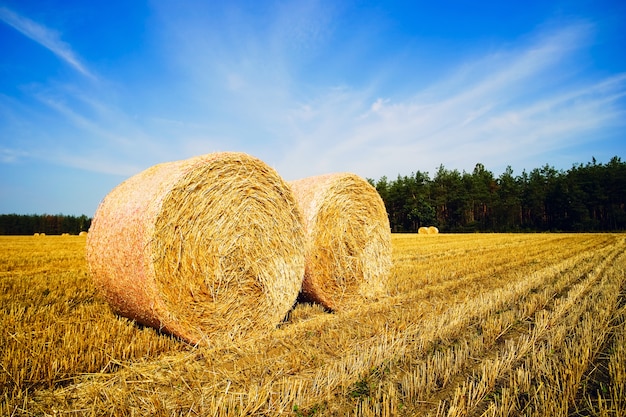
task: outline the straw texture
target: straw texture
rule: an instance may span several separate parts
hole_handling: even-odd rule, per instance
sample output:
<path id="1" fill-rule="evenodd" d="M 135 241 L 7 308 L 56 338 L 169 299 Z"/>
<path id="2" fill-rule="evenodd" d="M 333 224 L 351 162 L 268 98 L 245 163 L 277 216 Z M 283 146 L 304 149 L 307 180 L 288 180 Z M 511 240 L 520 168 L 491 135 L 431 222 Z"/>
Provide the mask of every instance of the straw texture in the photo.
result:
<path id="1" fill-rule="evenodd" d="M 192 343 L 209 344 L 223 337 L 233 340 L 253 331 L 265 331 L 276 326 L 296 301 L 304 271 L 304 232 L 300 215 L 290 189 L 274 170 L 258 159 L 241 153 L 215 153 L 184 160 L 156 165 L 121 183 L 102 201 L 95 215 L 87 237 L 87 256 L 91 275 L 95 284 L 115 311 L 121 315 L 177 336 Z"/>
<path id="2" fill-rule="evenodd" d="M 306 178 L 289 183 L 301 209 L 306 231 L 306 264 L 301 296 L 305 300 L 316 302 L 330 309 L 335 310 L 346 308 L 353 302 L 360 302 L 365 298 L 376 297 L 384 291 L 391 265 L 391 236 L 388 217 L 382 200 L 376 190 L 367 181 L 356 175 L 348 173 L 338 173 Z"/>

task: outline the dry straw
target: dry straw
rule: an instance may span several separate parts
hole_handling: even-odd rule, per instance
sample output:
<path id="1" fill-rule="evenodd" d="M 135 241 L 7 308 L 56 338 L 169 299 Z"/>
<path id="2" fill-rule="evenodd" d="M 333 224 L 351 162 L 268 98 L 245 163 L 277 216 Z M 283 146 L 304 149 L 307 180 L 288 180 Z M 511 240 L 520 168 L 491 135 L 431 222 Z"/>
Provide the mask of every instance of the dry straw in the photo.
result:
<path id="1" fill-rule="evenodd" d="M 305 300 L 317 302 L 328 308 L 335 310 L 344 308 L 354 301 L 379 296 L 384 289 L 391 265 L 391 236 L 388 217 L 382 200 L 374 187 L 357 175 L 346 173 L 339 173 L 301 179 L 290 183 L 303 214 L 307 235 L 306 266 L 301 295 Z"/>
<path id="2" fill-rule="evenodd" d="M 79 236 L 87 236 L 88 233 L 85 231 L 81 231 L 79 234 Z"/>
<path id="3" fill-rule="evenodd" d="M 428 234 L 437 234 L 439 233 L 439 229 L 438 228 L 434 226 L 430 226 L 429 228 L 428 226 Z"/>
<path id="4" fill-rule="evenodd" d="M 422 226 L 424 227 L 419 227 L 418 232 L 418 234 L 427 234 L 429 233 L 429 229 L 430 228 Z"/>
<path id="5" fill-rule="evenodd" d="M 180 337 L 194 344 L 209 344 L 221 338 L 236 339 L 256 330 L 265 331 L 276 326 L 282 320 L 297 298 L 304 269 L 304 234 L 301 217 L 290 189 L 274 170 L 258 159 L 239 153 L 215 153 L 184 160 L 156 165 L 130 178 L 115 188 L 101 203 L 94 217 L 87 239 L 87 256 L 93 281 L 115 311 L 121 315 Z"/>

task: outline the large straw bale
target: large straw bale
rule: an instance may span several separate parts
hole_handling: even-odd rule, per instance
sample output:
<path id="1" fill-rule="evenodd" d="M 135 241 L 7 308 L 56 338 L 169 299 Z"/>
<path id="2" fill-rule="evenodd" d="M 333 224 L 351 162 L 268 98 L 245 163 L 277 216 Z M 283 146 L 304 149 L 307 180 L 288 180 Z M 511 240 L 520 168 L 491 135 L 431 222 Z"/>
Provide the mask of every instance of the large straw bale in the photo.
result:
<path id="1" fill-rule="evenodd" d="M 418 228 L 418 234 L 428 234 L 429 232 L 429 228 L 424 226 Z"/>
<path id="2" fill-rule="evenodd" d="M 430 226 L 428 229 L 428 234 L 437 234 L 439 233 L 439 229 L 435 226 Z"/>
<path id="3" fill-rule="evenodd" d="M 384 291 L 391 265 L 391 236 L 388 217 L 384 204 L 376 189 L 359 176 L 348 173 L 338 173 L 306 178 L 290 182 L 303 216 L 307 235 L 306 264 L 301 295 L 303 299 L 319 303 L 328 308 L 334 310 L 345 308 L 351 303 L 378 296 Z"/>
<path id="4" fill-rule="evenodd" d="M 113 189 L 99 205 L 87 237 L 87 256 L 93 281 L 116 313 L 179 337 L 192 343 L 209 344 L 220 338 L 237 339 L 254 331 L 266 331 L 280 323 L 296 301 L 304 272 L 304 232 L 300 215 L 290 189 L 274 170 L 258 159 L 241 153 L 214 153 L 185 160 L 156 165 L 130 178 Z"/>

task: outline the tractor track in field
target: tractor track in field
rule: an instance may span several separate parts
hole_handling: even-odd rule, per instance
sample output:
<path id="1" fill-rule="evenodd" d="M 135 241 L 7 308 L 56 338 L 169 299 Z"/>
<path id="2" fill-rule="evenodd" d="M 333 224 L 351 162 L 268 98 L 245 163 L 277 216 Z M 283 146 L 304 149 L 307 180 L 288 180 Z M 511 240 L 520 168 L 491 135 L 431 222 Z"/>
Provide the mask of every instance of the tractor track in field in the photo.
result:
<path id="1" fill-rule="evenodd" d="M 434 412 L 441 415 L 460 384 L 467 379 L 466 374 L 475 375 L 483 364 L 499 356 L 514 343 L 533 332 L 538 315 L 549 314 L 560 301 L 566 297 L 573 287 L 585 282 L 592 271 L 599 263 L 605 267 L 609 266 L 614 258 L 620 254 L 620 248 L 612 250 L 607 258 L 605 248 L 599 248 L 590 256 L 573 256 L 545 269 L 549 270 L 554 269 L 550 276 L 550 280 L 544 280 L 521 290 L 520 295 L 516 296 L 496 307 L 497 311 L 475 316 L 467 320 L 466 331 L 451 338 L 432 339 L 432 346 L 414 358 L 423 365 L 433 358 L 433 352 L 441 357 L 454 357 L 455 361 L 449 361 L 456 368 L 454 376 L 447 375 L 443 376 L 431 375 L 431 379 L 437 382 L 432 389 L 421 393 L 421 397 L 415 399 L 419 406 L 410 411 L 418 413 Z M 490 327 L 501 331 L 487 341 L 483 332 Z M 414 369 L 419 363 L 413 362 L 405 366 Z M 504 315 L 509 315 L 502 323 L 498 323 Z M 596 282 L 602 274 L 595 274 Z M 482 336 L 482 340 L 476 338 L 477 333 Z M 586 293 L 581 293 L 578 297 L 584 297 Z M 437 409 L 433 410 L 433 405 L 437 403 Z M 519 305 L 528 307 L 520 310 Z M 432 366 L 431 362 L 430 371 L 432 375 Z M 563 309 L 560 314 L 566 314 Z M 585 257 L 587 261 L 581 262 Z M 589 281 L 588 285 L 595 281 Z"/>
<path id="2" fill-rule="evenodd" d="M 623 248 L 614 248 L 608 255 L 598 250 L 591 259 L 583 265 L 574 265 L 567 280 L 557 279 L 543 287 L 552 290 L 553 294 L 544 305 L 530 317 L 517 316 L 513 323 L 500 334 L 494 344 L 483 345 L 483 351 L 468 353 L 471 359 L 468 366 L 462 368 L 458 374 L 443 387 L 426 400 L 426 404 L 437 404 L 436 410 L 432 406 L 419 410 L 433 415 L 456 415 L 479 416 L 486 412 L 488 406 L 498 399 L 503 387 L 508 383 L 527 355 L 531 354 L 536 345 L 544 342 L 554 326 L 563 325 L 568 326 L 566 322 L 573 323 L 568 327 L 573 327 L 588 310 L 580 310 L 570 315 L 574 305 L 579 305 L 594 289 L 597 283 L 604 278 L 604 271 L 611 266 L 615 259 L 623 254 Z M 520 409 L 524 409 L 527 393 L 521 393 L 517 404 Z M 480 386 L 479 382 L 483 382 L 483 392 L 473 387 Z"/>
<path id="3" fill-rule="evenodd" d="M 579 254 L 574 251 L 567 252 L 565 258 L 540 270 L 532 272 L 532 279 L 525 281 L 511 289 L 502 289 L 501 284 L 492 290 L 473 298 L 466 298 L 456 303 L 448 304 L 444 310 L 438 310 L 433 307 L 416 319 L 412 326 L 394 337 L 404 339 L 399 349 L 359 378 L 348 392 L 362 392 L 365 385 L 380 385 L 386 380 L 397 380 L 398 395 L 407 403 L 416 403 L 420 406 L 406 408 L 409 416 L 413 411 L 426 412 L 449 392 L 454 390 L 461 377 L 477 369 L 482 360 L 493 356 L 511 340 L 524 334 L 533 314 L 526 309 L 520 312 L 520 317 L 514 319 L 512 325 L 507 327 L 489 342 L 480 337 L 481 327 L 487 327 L 491 321 L 498 321 L 503 314 L 513 311 L 518 304 L 530 297 L 544 297 L 545 301 L 536 304 L 535 310 L 548 308 L 573 285 L 582 280 L 590 272 L 594 265 L 605 257 L 604 244 L 589 253 Z M 482 306 L 479 312 L 471 309 L 475 305 Z M 362 346 L 360 354 L 367 353 L 367 346 Z M 410 305 L 415 305 L 418 301 L 412 297 Z M 347 356 L 338 361 L 350 361 Z M 440 373 L 436 366 L 443 364 Z M 520 262 L 512 262 L 517 266 Z"/>
<path id="4" fill-rule="evenodd" d="M 352 380 L 357 379 L 352 387 L 346 390 L 339 385 L 325 387 L 337 397 L 348 393 L 361 392 L 363 384 L 377 384 L 376 378 L 397 379 L 402 380 L 406 373 L 403 369 L 410 368 L 414 374 L 421 366 L 422 374 L 410 382 L 427 385 L 410 393 L 411 388 L 403 387 L 402 381 L 398 385 L 399 396 L 409 396 L 410 400 L 426 406 L 420 406 L 414 411 L 427 412 L 428 406 L 439 402 L 453 391 L 464 376 L 476 370 L 484 360 L 494 357 L 512 341 L 522 336 L 532 328 L 532 316 L 537 312 L 525 310 L 491 341 L 486 343 L 478 334 L 493 321 L 497 321 L 504 313 L 514 311 L 518 304 L 530 298 L 545 297 L 544 301 L 536 303 L 535 310 L 542 309 L 547 311 L 575 285 L 584 280 L 591 270 L 605 259 L 605 246 L 580 255 L 574 250 L 565 252 L 565 258 L 554 264 L 532 273 L 535 278 L 526 285 L 503 291 L 510 294 L 491 304 L 484 302 L 502 291 L 501 285 L 494 285 L 495 289 L 480 296 L 480 302 L 466 297 L 456 304 L 448 304 L 444 310 L 438 311 L 434 303 L 416 319 L 412 327 L 397 333 L 391 339 L 404 339 L 401 348 L 381 362 L 375 363 L 365 375 L 352 374 Z M 365 355 L 370 350 L 367 344 L 361 344 L 358 350 L 344 353 L 343 357 L 337 358 L 337 367 L 344 363 L 346 369 L 355 357 Z M 456 368 L 451 375 L 449 366 L 441 376 L 433 371 L 433 364 L 439 360 Z M 386 305 L 372 305 L 367 314 L 390 314 Z M 459 312 L 468 313 L 473 305 L 487 306 L 482 310 L 461 316 Z M 404 300 L 407 305 L 415 305 L 420 299 L 409 297 L 410 303 Z M 515 261 L 507 265 L 517 267 L 525 262 Z M 383 369 L 394 369 L 385 377 Z M 427 299 L 430 291 L 422 294 L 420 298 Z M 590 242 L 585 252 L 595 243 Z M 433 320 L 433 316 L 440 313 L 439 317 Z M 456 285 L 468 285 L 464 282 Z"/>
<path id="5" fill-rule="evenodd" d="M 569 414 L 570 417 L 588 416 L 596 413 L 599 408 L 602 401 L 608 401 L 603 397 L 607 397 L 607 391 L 610 390 L 611 385 L 617 382 L 612 380 L 617 375 L 612 375 L 611 364 L 612 356 L 618 347 L 618 335 L 626 332 L 626 279 L 623 279 L 616 306 L 616 313 L 611 321 L 609 330 L 607 336 L 602 344 L 598 348 L 595 358 L 590 363 L 588 369 L 583 375 L 579 390 L 576 396 L 576 400 L 573 409 Z M 626 400 L 621 394 L 622 408 L 626 405 Z M 623 274 L 626 270 L 622 270 Z"/>

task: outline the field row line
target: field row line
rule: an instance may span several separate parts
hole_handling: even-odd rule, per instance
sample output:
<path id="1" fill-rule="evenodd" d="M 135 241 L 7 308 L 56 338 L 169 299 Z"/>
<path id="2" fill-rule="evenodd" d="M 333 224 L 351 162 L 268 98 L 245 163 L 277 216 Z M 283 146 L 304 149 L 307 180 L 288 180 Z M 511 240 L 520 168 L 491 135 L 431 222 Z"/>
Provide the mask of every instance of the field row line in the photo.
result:
<path id="1" fill-rule="evenodd" d="M 404 360 L 406 368 L 410 370 L 400 375 L 404 401 L 408 403 L 437 403 L 447 390 L 453 389 L 460 375 L 471 371 L 472 363 L 479 363 L 485 353 L 497 351 L 496 342 L 500 346 L 504 346 L 507 338 L 520 336 L 525 327 L 530 326 L 529 320 L 538 309 L 546 308 L 549 303 L 554 301 L 555 289 L 560 291 L 578 281 L 592 268 L 589 263 L 581 262 L 581 256 L 575 256 L 556 265 L 546 268 L 519 281 L 512 288 L 501 289 L 479 296 L 469 304 L 449 311 L 448 316 L 441 321 L 443 327 L 439 333 L 439 337 L 433 336 L 428 339 L 434 344 L 435 351 L 428 355 L 428 350 L 414 353 Z M 599 261 L 604 255 L 600 250 L 593 257 Z M 473 305 L 480 306 L 480 311 L 474 310 L 474 315 L 469 308 Z M 443 338 L 445 328 L 452 337 Z"/>
<path id="2" fill-rule="evenodd" d="M 406 393 L 408 402 L 424 397 L 424 393 L 430 392 L 443 382 L 449 379 L 449 375 L 436 375 L 431 363 L 443 361 L 446 365 L 435 367 L 447 372 L 455 367 L 449 364 L 462 362 L 458 356 L 463 353 L 461 349 L 454 350 L 452 356 L 444 359 L 433 350 L 439 343 L 449 344 L 461 337 L 466 329 L 470 329 L 484 317 L 492 315 L 494 312 L 512 305 L 536 288 L 546 285 L 546 277 L 557 276 L 563 271 L 569 268 L 575 268 L 586 255 L 578 255 L 545 269 L 518 283 L 513 288 L 497 290 L 485 296 L 477 303 L 473 300 L 453 307 L 447 310 L 435 322 L 425 318 L 415 323 L 409 328 L 398 334 L 386 333 L 381 344 L 379 337 L 372 337 L 372 341 L 364 341 L 351 353 L 345 354 L 323 372 L 312 373 L 312 386 L 309 392 L 311 398 L 349 397 L 355 383 L 367 376 L 362 374 L 375 372 L 402 358 L 416 354 L 427 358 L 421 370 L 412 369 L 420 374 L 420 382 L 405 384 L 422 387 L 425 392 Z M 595 254 L 598 261 L 603 255 L 599 249 Z M 471 309 L 477 305 L 481 306 L 477 309 Z M 389 352 L 394 352 L 390 359 Z M 306 403 L 303 398 L 301 404 Z"/>
<path id="3" fill-rule="evenodd" d="M 501 281 L 510 279 L 510 271 L 517 271 L 522 273 L 527 269 L 534 273 L 535 263 L 544 256 L 546 249 L 537 245 L 530 248 L 525 248 L 524 255 L 515 260 L 503 256 L 501 261 L 491 261 L 487 264 L 475 265 L 471 271 L 453 271 L 437 282 L 431 283 L 425 288 L 420 288 L 395 296 L 405 304 L 421 299 L 437 299 L 439 294 L 449 294 L 460 289 L 466 289 L 473 285 L 480 287 L 483 291 L 486 285 L 496 288 L 501 285 Z M 603 240 L 601 245 L 597 238 L 588 240 L 585 246 L 573 248 L 559 248 L 560 259 L 566 259 L 588 251 L 593 253 L 603 249 L 609 242 Z M 441 307 L 449 307 L 449 299 L 446 299 L 446 304 Z M 484 282 L 487 275 L 489 282 Z M 431 266 L 437 270 L 436 265 Z"/>
<path id="4" fill-rule="evenodd" d="M 539 308 L 544 308 L 555 299 L 555 288 L 560 292 L 567 287 L 581 280 L 593 267 L 593 262 L 600 262 L 606 254 L 599 248 L 588 262 L 582 262 L 582 256 L 575 256 L 517 283 L 516 288 L 500 290 L 484 295 L 481 301 L 475 301 L 472 305 L 480 306 L 481 311 L 464 309 L 460 306 L 456 314 L 454 308 L 447 311 L 438 322 L 441 326 L 439 332 L 433 332 L 428 335 L 421 334 L 430 345 L 422 345 L 420 349 L 407 349 L 402 352 L 403 359 L 391 365 L 394 370 L 386 379 L 392 382 L 398 380 L 397 387 L 390 387 L 378 381 L 379 387 L 376 395 L 379 400 L 394 398 L 402 404 L 417 404 L 417 408 L 408 407 L 415 412 L 424 412 L 440 402 L 438 398 L 455 387 L 455 383 L 462 373 L 472 372 L 470 362 L 481 362 L 477 358 L 483 356 L 500 337 L 510 337 L 507 332 L 517 336 L 521 333 L 520 329 L 514 329 L 525 321 Z M 359 406 L 359 413 L 367 414 L 382 410 L 382 403 L 367 399 L 369 409 L 363 404 Z M 476 337 L 476 325 L 484 329 L 480 337 Z M 541 293 L 539 288 L 546 288 Z M 529 298 L 533 299 L 527 304 Z"/>
<path id="5" fill-rule="evenodd" d="M 478 371 L 456 389 L 453 397 L 436 414 L 451 417 L 471 415 L 485 407 L 484 401 L 491 402 L 483 415 L 513 415 L 531 409 L 534 415 L 567 415 L 568 405 L 572 403 L 578 383 L 587 364 L 593 356 L 593 347 L 606 336 L 607 326 L 615 310 L 606 306 L 615 306 L 623 277 L 605 273 L 618 256 L 623 256 L 622 248 L 618 248 L 589 273 L 587 278 L 570 289 L 565 297 L 554 301 L 552 310 L 541 310 L 536 314 L 532 331 L 506 343 L 504 350 L 498 353 L 496 358 L 483 361 Z M 531 381 L 534 386 L 531 390 Z"/>

